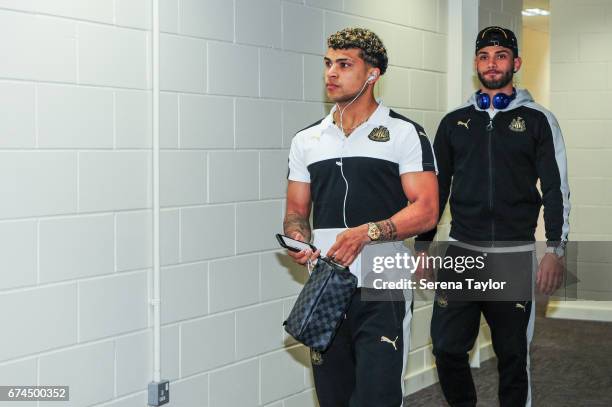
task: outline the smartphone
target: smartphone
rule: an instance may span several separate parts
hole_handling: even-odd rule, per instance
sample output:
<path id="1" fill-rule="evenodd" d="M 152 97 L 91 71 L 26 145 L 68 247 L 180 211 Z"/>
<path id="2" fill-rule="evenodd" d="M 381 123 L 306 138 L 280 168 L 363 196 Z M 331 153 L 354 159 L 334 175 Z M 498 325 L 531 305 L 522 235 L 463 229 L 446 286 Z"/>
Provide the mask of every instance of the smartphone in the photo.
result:
<path id="1" fill-rule="evenodd" d="M 291 251 L 295 252 L 299 252 L 306 249 L 310 249 L 314 252 L 317 250 L 315 246 L 309 243 L 291 238 L 287 236 L 280 234 L 276 234 L 276 238 L 281 246 Z"/>

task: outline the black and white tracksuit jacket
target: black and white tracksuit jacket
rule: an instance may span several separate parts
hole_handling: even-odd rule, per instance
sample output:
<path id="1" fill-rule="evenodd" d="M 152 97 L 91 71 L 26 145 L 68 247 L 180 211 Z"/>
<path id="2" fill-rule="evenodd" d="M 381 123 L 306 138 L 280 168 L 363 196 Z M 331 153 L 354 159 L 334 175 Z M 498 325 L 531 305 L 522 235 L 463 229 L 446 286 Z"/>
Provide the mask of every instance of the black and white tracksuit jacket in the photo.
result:
<path id="1" fill-rule="evenodd" d="M 438 175 L 441 215 L 450 193 L 450 207 L 452 216 L 450 239 L 467 242 L 533 242 L 540 208 L 543 203 L 546 236 L 549 247 L 568 240 L 569 227 L 570 195 L 567 174 L 566 152 L 559 124 L 553 114 L 535 102 L 527 90 L 517 90 L 517 96 L 506 109 L 497 111 L 492 118 L 488 112 L 477 107 L 474 95 L 462 106 L 446 115 L 441 122 L 434 141 L 434 150 L 438 166 Z M 417 249 L 425 249 L 436 233 L 436 229 L 417 237 Z M 542 193 L 538 191 L 536 184 L 539 179 Z"/>

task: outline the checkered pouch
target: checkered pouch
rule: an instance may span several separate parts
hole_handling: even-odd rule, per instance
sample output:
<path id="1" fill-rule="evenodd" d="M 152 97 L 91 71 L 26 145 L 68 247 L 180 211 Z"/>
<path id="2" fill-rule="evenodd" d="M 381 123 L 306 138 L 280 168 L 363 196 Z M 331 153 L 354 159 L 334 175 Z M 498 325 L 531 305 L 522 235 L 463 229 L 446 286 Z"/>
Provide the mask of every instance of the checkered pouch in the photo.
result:
<path id="1" fill-rule="evenodd" d="M 321 352 L 325 351 L 329 346 L 349 306 L 353 294 L 357 286 L 357 277 L 350 273 L 349 269 L 333 264 L 328 258 L 319 258 L 315 267 L 299 295 L 287 319 L 283 324 L 286 331 L 299 342 L 312 349 Z"/>

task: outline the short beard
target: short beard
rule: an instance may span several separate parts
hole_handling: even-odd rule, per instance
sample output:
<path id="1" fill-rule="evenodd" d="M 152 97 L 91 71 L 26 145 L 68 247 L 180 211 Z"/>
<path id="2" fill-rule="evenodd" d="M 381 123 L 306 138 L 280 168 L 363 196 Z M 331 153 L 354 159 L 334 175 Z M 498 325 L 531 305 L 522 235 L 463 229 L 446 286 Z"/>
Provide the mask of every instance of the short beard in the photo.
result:
<path id="1" fill-rule="evenodd" d="M 495 80 L 491 81 L 487 80 L 480 72 L 477 72 L 479 80 L 483 85 L 486 89 L 496 90 L 501 89 L 505 87 L 512 82 L 514 73 L 511 69 L 510 71 L 505 72 L 499 80 Z"/>

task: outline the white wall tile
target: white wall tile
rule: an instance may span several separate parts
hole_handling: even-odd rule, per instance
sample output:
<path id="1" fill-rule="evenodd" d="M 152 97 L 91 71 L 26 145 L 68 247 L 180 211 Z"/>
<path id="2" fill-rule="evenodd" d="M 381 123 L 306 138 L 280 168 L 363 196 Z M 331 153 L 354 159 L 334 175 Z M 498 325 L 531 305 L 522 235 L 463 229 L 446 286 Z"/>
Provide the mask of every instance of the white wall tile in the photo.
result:
<path id="1" fill-rule="evenodd" d="M 410 349 L 413 350 L 423 347 L 431 343 L 430 336 L 430 326 L 433 307 L 429 306 L 415 310 L 413 316 L 411 323 L 410 342 Z"/>
<path id="2" fill-rule="evenodd" d="M 425 0 L 409 0 L 407 5 L 400 9 L 407 11 L 409 18 L 409 25 L 413 27 L 431 31 L 437 30 L 438 26 L 437 5 L 437 1 Z M 401 3 L 401 0 L 397 1 Z"/>
<path id="3" fill-rule="evenodd" d="M 234 103 L 231 98 L 211 96 L 189 95 L 180 95 L 180 144 L 181 148 L 230 148 L 234 147 Z"/>
<path id="4" fill-rule="evenodd" d="M 234 34 L 234 7 L 233 2 L 224 0 L 181 0 L 180 7 L 181 12 L 180 17 L 180 25 L 182 34 L 199 37 L 232 41 Z"/>
<path id="5" fill-rule="evenodd" d="M 86 3 L 78 0 L 58 0 L 51 2 L 43 0 L 1 0 L 0 7 L 4 7 L 12 9 L 34 12 L 94 21 L 109 23 L 113 23 L 113 4 L 104 0 L 93 0 Z"/>
<path id="6" fill-rule="evenodd" d="M 162 367 L 161 376 L 169 380 L 175 380 L 179 378 L 180 374 L 179 370 L 180 358 L 179 356 L 180 352 L 179 325 L 174 325 L 172 326 L 162 327 L 161 334 L 161 363 Z"/>
<path id="7" fill-rule="evenodd" d="M 310 5 L 310 6 L 333 10 L 342 11 L 343 7 L 343 0 L 305 0 L 306 5 Z"/>
<path id="8" fill-rule="evenodd" d="M 389 60 L 389 64 L 396 66 L 416 68 L 422 68 L 424 61 L 424 45 L 423 36 L 428 33 L 410 28 L 391 25 L 384 25 L 382 31 L 377 32 L 381 38 L 387 50 Z"/>
<path id="9" fill-rule="evenodd" d="M 236 350 L 238 359 L 243 359 L 280 348 L 282 344 L 283 302 L 275 302 L 269 304 L 261 305 L 236 312 Z"/>
<path id="10" fill-rule="evenodd" d="M 21 386 L 37 386 L 37 359 L 30 359 L 24 361 L 7 364 L 0 367 L 0 383 L 6 383 L 17 384 Z M 38 405 L 36 401 L 29 402 L 27 401 L 20 401 L 18 404 L 19 407 L 37 407 Z M 0 402 L 0 406 L 7 407 L 15 402 L 6 401 L 4 402 Z"/>
<path id="11" fill-rule="evenodd" d="M 291 141 L 298 131 L 306 127 L 323 118 L 326 114 L 325 106 L 319 103 L 301 102 L 283 102 L 283 148 L 289 148 L 291 144 Z"/>
<path id="12" fill-rule="evenodd" d="M 182 261 L 187 262 L 219 257 L 229 256 L 235 254 L 235 211 L 233 205 L 224 205 L 222 206 L 214 206 L 199 208 L 190 208 L 181 210 L 181 257 Z"/>
<path id="13" fill-rule="evenodd" d="M 278 243 L 275 238 L 275 234 L 282 230 L 282 201 L 275 201 L 273 202 L 259 202 L 238 204 L 236 211 L 237 237 L 236 235 L 237 253 L 244 253 L 262 250 L 278 249 Z"/>
<path id="14" fill-rule="evenodd" d="M 179 116 L 178 99 L 178 95 L 172 93 L 160 92 L 160 148 L 178 148 Z"/>
<path id="15" fill-rule="evenodd" d="M 105 278 L 91 280 L 79 283 L 79 303 L 80 339 L 84 341 L 96 339 L 145 328 L 147 324 L 147 316 L 148 308 L 147 297 L 148 293 L 146 271 L 134 274 L 113 276 Z"/>
<path id="16" fill-rule="evenodd" d="M 40 282 L 50 282 L 106 274 L 114 272 L 114 223 L 113 214 L 104 215 L 86 216 L 41 220 L 39 226 L 40 254 Z"/>
<path id="17" fill-rule="evenodd" d="M 267 253 L 261 255 L 261 277 L 262 299 L 263 301 L 282 298 L 298 294 L 308 278 L 308 274 L 306 268 L 297 264 L 287 255 L 283 252 Z"/>
<path id="18" fill-rule="evenodd" d="M 76 82 L 76 23 L 42 16 L 29 15 L 5 11 L 0 11 L 0 38 L 10 38 L 10 41 L 1 41 L 0 46 L 0 55 L 3 55 L 3 61 L 0 67 L 0 77 L 68 82 Z"/>
<path id="19" fill-rule="evenodd" d="M 386 73 L 378 82 L 378 90 L 385 104 L 392 107 L 410 107 L 410 97 L 414 98 L 419 97 L 412 93 L 410 87 L 412 79 L 410 71 L 404 68 L 389 67 Z"/>
<path id="20" fill-rule="evenodd" d="M 581 61 L 589 62 L 600 61 L 608 61 L 612 60 L 612 33 L 579 33 L 579 57 Z"/>
<path id="21" fill-rule="evenodd" d="M 149 0 L 119 0 L 115 2 L 115 16 L 117 25 L 126 26 L 144 29 L 151 29 L 152 7 L 152 2 Z M 160 3 L 160 8 L 164 10 L 162 5 Z M 163 0 L 159 2 L 164 4 Z"/>
<path id="22" fill-rule="evenodd" d="M 179 19 L 179 0 L 160 0 L 159 4 L 160 10 L 160 30 L 163 32 L 174 33 L 178 33 Z"/>
<path id="23" fill-rule="evenodd" d="M 18 332 L 20 335 L 5 335 L 3 339 L 3 345 L 0 349 L 0 361 L 16 357 L 76 343 L 77 337 L 77 289 L 76 284 L 69 284 L 35 289 L 7 294 L 0 294 L 0 309 L 11 311 L 0 314 L 0 321 L 5 332 Z"/>
<path id="24" fill-rule="evenodd" d="M 164 34 L 160 36 L 160 88 L 163 90 L 169 90 L 202 93 L 205 89 L 206 67 L 206 62 L 205 41 L 201 40 Z"/>
<path id="25" fill-rule="evenodd" d="M 116 265 L 117 271 L 131 270 L 149 268 L 152 266 L 152 226 L 153 220 L 151 211 L 140 211 L 138 212 L 118 213 L 116 216 L 116 242 L 117 254 Z"/>
<path id="26" fill-rule="evenodd" d="M 160 153 L 160 204 L 163 206 L 175 206 L 201 204 L 206 202 L 207 187 L 206 182 L 207 177 L 206 168 L 206 152 L 178 151 L 165 151 Z"/>
<path id="27" fill-rule="evenodd" d="M 153 380 L 152 373 L 152 339 L 149 332 L 138 334 L 120 338 L 116 340 L 116 360 L 117 366 L 116 370 L 117 374 L 116 380 L 117 384 L 117 396 L 119 396 L 145 389 L 148 383 Z"/>
<path id="28" fill-rule="evenodd" d="M 163 323 L 173 322 L 201 316 L 206 314 L 208 310 L 207 304 L 208 300 L 207 293 L 207 263 L 198 263 L 187 265 L 162 268 L 161 276 L 161 299 L 163 304 L 161 317 Z"/>
<path id="29" fill-rule="evenodd" d="M 140 407 L 147 406 L 148 398 L 146 391 L 132 396 L 126 397 L 103 405 L 103 407 Z"/>
<path id="30" fill-rule="evenodd" d="M 592 179 L 578 178 L 569 178 L 572 205 L 608 205 L 612 206 L 612 179 L 608 178 L 609 179 L 596 178 Z"/>
<path id="31" fill-rule="evenodd" d="M 79 202 L 81 211 L 97 211 L 127 209 L 138 209 L 150 207 L 151 203 L 151 175 L 150 152 L 127 152 L 87 152 L 79 153 Z"/>
<path id="32" fill-rule="evenodd" d="M 563 3 L 551 4 L 551 16 L 550 20 L 551 26 L 551 32 L 556 34 L 575 33 L 593 33 L 609 31 L 606 22 L 606 17 L 605 6 L 609 3 L 603 2 L 598 2 L 594 4 L 589 4 L 584 1 L 578 4 L 566 2 Z"/>
<path id="33" fill-rule="evenodd" d="M 581 207 L 577 206 L 572 209 L 577 220 L 572 223 L 572 233 L 597 234 L 602 235 L 609 234 L 609 232 L 612 227 L 612 219 L 608 216 L 610 209 L 606 207 Z M 597 265 L 604 267 L 608 272 L 610 268 L 610 263 Z M 589 274 L 585 273 L 578 276 L 581 280 Z M 603 283 L 605 279 L 601 278 L 599 282 Z M 599 288 L 605 290 L 608 288 L 601 287 Z M 597 277 L 590 281 L 597 280 Z M 595 286 L 590 289 L 596 288 Z M 609 276 L 607 280 L 609 281 Z"/>
<path id="34" fill-rule="evenodd" d="M 151 112 L 152 107 L 150 93 L 146 91 L 115 91 L 116 144 L 117 148 L 151 148 L 152 143 Z M 160 111 L 164 107 L 160 105 Z"/>
<path id="35" fill-rule="evenodd" d="M 78 50 L 78 77 L 80 83 L 145 89 L 149 87 L 148 81 L 147 44 L 146 35 L 144 31 L 88 24 L 82 23 L 77 26 Z"/>
<path id="36" fill-rule="evenodd" d="M 59 214 L 75 212 L 77 207 L 77 160 L 76 153 L 70 152 L 5 152 L 0 154 L 0 190 L 12 198 L 0 201 L 0 217 L 4 218 Z"/>
<path id="37" fill-rule="evenodd" d="M 425 32 L 423 33 L 424 39 L 424 69 L 433 70 L 443 72 L 447 71 L 447 50 L 446 45 L 447 41 L 447 37 L 443 35 Z"/>
<path id="38" fill-rule="evenodd" d="M 236 42 L 279 48 L 281 44 L 281 0 L 236 0 Z"/>
<path id="39" fill-rule="evenodd" d="M 171 392 L 170 405 L 173 407 L 206 407 L 210 405 L 207 403 L 208 397 L 209 379 L 209 375 L 200 375 L 172 383 L 171 384 Z"/>
<path id="40" fill-rule="evenodd" d="M 289 398 L 284 401 L 284 407 L 317 407 L 319 406 L 316 394 L 314 390 L 310 390 L 297 395 Z"/>
<path id="41" fill-rule="evenodd" d="M 377 6 L 376 3 L 358 0 L 344 0 L 344 11 L 348 13 L 366 17 L 377 20 L 383 20 L 388 18 L 389 12 L 385 8 Z M 396 0 L 388 0 L 386 5 L 390 4 Z M 342 27 L 342 28 L 351 26 L 355 26 L 351 24 Z M 360 25 L 361 27 L 364 25 Z"/>
<path id="42" fill-rule="evenodd" d="M 253 360 L 217 371 L 210 374 L 210 405 L 217 407 L 254 407 L 259 405 L 259 361 Z M 238 387 L 241 391 L 235 391 Z"/>
<path id="43" fill-rule="evenodd" d="M 21 83 L 0 83 L 0 132 L 3 136 L 0 140 L 0 148 L 35 148 L 35 89 L 33 84 Z"/>
<path id="44" fill-rule="evenodd" d="M 280 151 L 262 151 L 260 155 L 261 199 L 284 198 L 287 190 L 287 182 L 288 150 L 282 150 Z"/>
<path id="45" fill-rule="evenodd" d="M 262 49 L 260 52 L 261 56 L 261 93 L 263 97 L 287 99 L 297 100 L 302 99 L 302 56 L 296 53 L 283 51 Z"/>
<path id="46" fill-rule="evenodd" d="M 580 36 L 574 33 L 570 34 L 562 34 L 555 31 L 555 35 L 550 35 L 550 45 L 551 63 L 560 62 L 573 62 L 578 61 L 579 55 L 579 42 Z M 555 21 L 554 16 L 551 22 Z"/>
<path id="47" fill-rule="evenodd" d="M 568 167 L 568 173 L 570 177 L 612 177 L 612 168 L 607 164 L 612 162 L 612 150 L 601 150 L 567 149 L 567 160 L 570 164 Z M 571 165 L 571 163 L 580 163 L 580 165 Z"/>
<path id="48" fill-rule="evenodd" d="M 214 42 L 210 41 L 208 45 L 208 93 L 219 94 L 246 96 L 258 96 L 259 92 L 259 73 L 258 62 L 259 58 L 257 48 L 238 45 Z"/>
<path id="49" fill-rule="evenodd" d="M 61 383 L 70 387 L 70 401 L 64 404 L 67 407 L 87 405 L 98 403 L 112 399 L 114 392 L 114 365 L 115 353 L 113 341 L 108 341 L 55 353 L 41 357 L 39 371 L 40 383 Z M 40 403 L 41 406 L 53 406 L 57 402 Z"/>
<path id="50" fill-rule="evenodd" d="M 258 198 L 259 190 L 259 173 L 258 175 L 259 162 L 258 153 L 254 152 L 211 152 L 209 155 L 209 195 L 210 202 L 225 202 L 232 201 L 253 200 Z"/>
<path id="51" fill-rule="evenodd" d="M 553 63 L 551 66 L 551 91 L 561 91 L 592 90 L 597 91 L 602 88 L 601 84 L 602 78 L 607 78 L 607 63 Z M 588 75 L 577 75 L 578 72 L 588 72 Z"/>
<path id="52" fill-rule="evenodd" d="M 0 289 L 4 289 L 16 287 L 36 284 L 37 280 L 37 223 L 34 219 L 29 221 L 4 222 L 0 223 Z"/>
<path id="53" fill-rule="evenodd" d="M 235 332 L 235 327 L 234 314 L 223 314 L 225 315 L 215 316 L 196 321 L 186 323 L 182 325 L 181 332 L 182 376 L 188 376 L 212 369 L 229 363 L 234 360 Z"/>
<path id="54" fill-rule="evenodd" d="M 300 346 L 300 347 L 278 351 L 261 358 L 261 401 L 265 403 L 280 399 L 297 393 L 305 388 L 304 377 L 304 373 L 305 365 L 300 362 L 309 360 L 307 348 Z"/>
<path id="55" fill-rule="evenodd" d="M 288 3 L 283 3 L 283 48 L 289 50 L 299 52 L 318 54 L 324 53 L 327 47 L 324 36 L 323 17 L 323 13 L 321 10 Z"/>
<path id="56" fill-rule="evenodd" d="M 612 148 L 612 138 L 608 137 L 607 130 L 612 124 L 610 120 L 564 120 L 560 122 L 566 148 L 591 148 L 595 149 L 604 148 Z"/>
<path id="57" fill-rule="evenodd" d="M 324 71 L 323 58 L 319 56 L 309 55 L 303 55 L 303 61 L 304 71 L 303 73 L 304 99 L 308 101 L 313 101 L 320 102 L 326 100 L 326 96 L 324 84 Z"/>
<path id="58" fill-rule="evenodd" d="M 236 99 L 236 148 L 279 148 L 282 144 L 282 102 L 252 99 Z"/>
<path id="59" fill-rule="evenodd" d="M 37 106 L 39 131 L 38 140 L 40 147 L 61 148 L 111 148 L 113 144 L 113 94 L 111 90 L 59 85 L 39 85 Z"/>
<path id="60" fill-rule="evenodd" d="M 426 350 L 422 349 L 417 351 L 411 352 L 408 356 L 406 374 L 409 375 L 413 375 L 424 370 L 425 366 L 425 354 Z"/>
<path id="61" fill-rule="evenodd" d="M 612 111 L 612 93 L 607 91 L 575 91 L 571 92 L 551 92 L 551 109 L 555 114 L 558 119 L 602 120 L 606 120 L 610 118 L 610 111 Z M 573 102 L 576 100 L 586 100 L 587 98 L 591 103 L 583 103 L 577 104 Z"/>
<path id="62" fill-rule="evenodd" d="M 438 75 L 433 73 L 418 71 L 411 71 L 410 94 L 410 105 L 412 108 L 436 110 L 438 105 L 437 100 L 437 81 Z"/>
<path id="63" fill-rule="evenodd" d="M 210 313 L 232 309 L 256 303 L 260 297 L 259 289 L 260 285 L 260 271 L 259 257 L 256 255 L 238 257 L 225 260 L 220 260 L 211 262 L 209 267 L 209 281 Z"/>
<path id="64" fill-rule="evenodd" d="M 171 210 L 162 210 L 160 216 L 160 251 L 161 263 L 162 265 L 175 264 L 179 262 L 179 250 L 180 232 L 179 209 L 173 209 Z"/>

